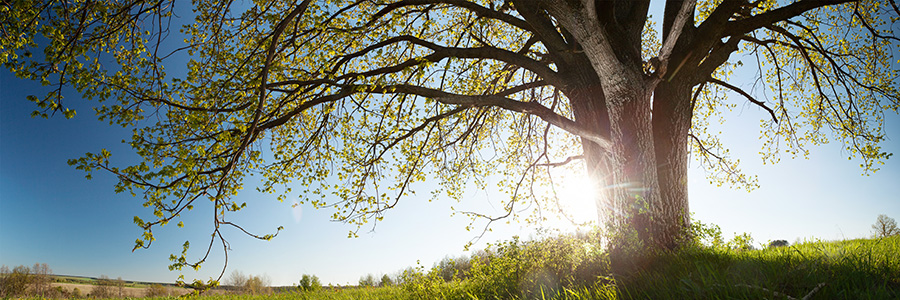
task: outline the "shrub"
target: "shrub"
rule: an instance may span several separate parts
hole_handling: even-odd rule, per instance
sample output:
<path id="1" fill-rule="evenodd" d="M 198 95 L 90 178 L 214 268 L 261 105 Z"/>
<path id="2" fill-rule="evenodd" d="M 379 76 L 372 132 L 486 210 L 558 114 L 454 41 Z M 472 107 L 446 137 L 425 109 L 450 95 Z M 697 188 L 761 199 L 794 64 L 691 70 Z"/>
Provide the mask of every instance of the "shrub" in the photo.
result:
<path id="1" fill-rule="evenodd" d="M 314 275 L 303 274 L 300 281 L 298 288 L 304 291 L 314 291 L 319 290 L 322 286 L 318 277 Z"/>
<path id="2" fill-rule="evenodd" d="M 743 251 L 748 250 L 754 250 L 755 248 L 752 243 L 753 243 L 753 239 L 750 234 L 745 232 L 739 235 L 735 235 L 735 237 L 727 244 L 730 249 Z"/>
<path id="3" fill-rule="evenodd" d="M 390 277 L 386 274 L 384 275 L 383 275 L 380 281 L 380 284 L 378 284 L 382 287 L 391 286 L 393 285 L 393 282 Z"/>
<path id="4" fill-rule="evenodd" d="M 692 219 L 689 236 L 692 240 L 692 242 L 695 246 L 708 247 L 714 249 L 722 249 L 725 245 L 723 235 L 719 226 L 714 224 L 705 224 L 696 219 Z"/>
<path id="5" fill-rule="evenodd" d="M 593 286 L 607 270 L 606 256 L 602 251 L 597 231 L 586 235 L 566 235 L 548 238 L 536 241 L 522 241 L 515 237 L 510 241 L 488 246 L 485 250 L 471 256 L 470 265 L 465 272 L 458 272 L 457 265 L 446 259 L 426 273 L 422 268 L 405 271 L 400 278 L 404 282 L 403 286 L 413 299 L 427 299 L 437 297 L 448 299 L 468 299 L 475 295 L 479 298 L 492 299 L 507 299 L 512 298 L 533 299 L 556 294 L 575 288 Z M 447 273 L 447 268 L 455 271 Z M 452 274 L 448 282 L 447 274 Z"/>
<path id="6" fill-rule="evenodd" d="M 471 259 L 467 256 L 461 256 L 457 258 L 448 257 L 446 257 L 436 264 L 440 276 L 444 281 L 448 282 L 454 279 L 465 279 L 468 277 L 468 273 L 472 266 Z"/>
<path id="7" fill-rule="evenodd" d="M 93 298 L 110 298 L 115 295 L 112 288 L 115 284 L 110 278 L 105 275 L 101 275 L 96 284 L 90 292 L 89 296 Z"/>
<path id="8" fill-rule="evenodd" d="M 69 298 L 70 294 L 67 290 L 60 286 L 57 286 L 52 289 L 52 297 L 50 298 Z"/>
<path id="9" fill-rule="evenodd" d="M 242 273 L 242 272 L 238 270 L 234 270 L 225 281 L 227 285 L 229 285 L 231 289 L 235 291 L 239 291 L 243 289 L 247 280 L 247 276 Z"/>
<path id="10" fill-rule="evenodd" d="M 785 240 L 777 240 L 770 242 L 768 247 L 771 248 L 784 247 L 789 245 L 789 243 Z"/>
<path id="11" fill-rule="evenodd" d="M 169 292 L 168 288 L 160 284 L 153 284 L 149 286 L 148 286 L 145 291 L 145 297 L 165 297 L 169 296 Z"/>
<path id="12" fill-rule="evenodd" d="M 3 266 L 2 271 L 2 285 L 0 285 L 0 293 L 4 298 L 11 297 L 24 296 L 28 286 L 31 282 L 32 279 L 31 270 L 27 267 L 21 265 L 16 267 L 10 272 L 7 267 Z"/>
<path id="13" fill-rule="evenodd" d="M 269 285 L 268 280 L 260 276 L 255 276 L 251 275 L 247 280 L 244 285 L 244 292 L 254 295 L 268 294 L 271 292 L 268 286 Z"/>
<path id="14" fill-rule="evenodd" d="M 271 292 L 268 278 L 261 276 L 247 276 L 235 269 L 226 280 L 226 282 L 234 292 L 251 294 L 255 295 L 260 294 L 267 294 Z"/>
<path id="15" fill-rule="evenodd" d="M 359 286 L 364 287 L 373 287 L 377 285 L 377 283 L 373 274 L 367 274 L 366 276 L 362 276 L 359 281 Z"/>

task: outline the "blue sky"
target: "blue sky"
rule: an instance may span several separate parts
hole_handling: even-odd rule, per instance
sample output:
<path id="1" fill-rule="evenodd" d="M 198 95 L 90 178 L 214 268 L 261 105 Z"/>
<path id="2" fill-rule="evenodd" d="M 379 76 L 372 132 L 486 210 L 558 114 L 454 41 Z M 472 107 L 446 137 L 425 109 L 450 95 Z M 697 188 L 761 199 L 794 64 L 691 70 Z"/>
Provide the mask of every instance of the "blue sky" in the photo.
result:
<path id="1" fill-rule="evenodd" d="M 96 104 L 69 93 L 66 103 L 78 112 L 77 118 L 66 120 L 59 115 L 48 120 L 28 117 L 35 105 L 24 99 L 27 94 L 44 94 L 48 89 L 35 82 L 17 79 L 5 70 L 0 71 L 0 228 L 0 264 L 11 266 L 45 262 L 58 274 L 120 277 L 131 280 L 173 282 L 180 273 L 167 271 L 169 253 L 178 252 L 183 241 L 192 240 L 191 258 L 201 257 L 209 237 L 211 220 L 200 205 L 185 220 L 185 229 L 170 226 L 154 231 L 157 240 L 149 250 L 130 251 L 141 232 L 132 222 L 133 215 L 148 216 L 139 199 L 113 193 L 114 176 L 97 172 L 92 180 L 85 180 L 84 173 L 67 165 L 65 161 L 102 148 L 111 149 L 114 161 L 126 162 L 135 158 L 119 140 L 130 137 L 130 131 L 95 120 L 90 106 Z M 711 185 L 696 162 L 691 165 L 689 184 L 692 211 L 699 220 L 720 225 L 726 236 L 747 231 L 760 243 L 775 239 L 796 240 L 812 238 L 831 240 L 867 237 L 878 213 L 900 219 L 900 162 L 894 156 L 876 173 L 863 177 L 858 160 L 849 160 L 840 143 L 811 148 L 810 159 L 785 159 L 775 165 L 763 165 L 759 157 L 758 122 L 767 115 L 754 106 L 744 105 L 725 115 L 729 121 L 721 127 L 722 139 L 747 173 L 758 175 L 760 188 L 750 192 Z M 258 241 L 233 230 L 226 232 L 231 248 L 228 270 L 267 276 L 277 285 L 295 284 L 302 274 L 316 274 L 326 283 L 355 284 L 361 275 L 395 272 L 418 263 L 428 267 L 445 256 L 463 254 L 463 245 L 477 235 L 464 229 L 469 219 L 451 215 L 450 206 L 464 206 L 487 211 L 495 210 L 499 195 L 472 192 L 461 205 L 451 201 L 426 202 L 424 197 L 408 197 L 371 232 L 363 227 L 359 238 L 347 239 L 347 232 L 355 227 L 329 221 L 330 210 L 315 210 L 308 206 L 292 209 L 290 201 L 280 203 L 269 195 L 258 194 L 248 187 L 238 200 L 248 202 L 248 208 L 231 217 L 255 232 L 266 233 L 283 224 L 285 230 L 271 242 Z M 526 237 L 533 233 L 533 228 L 514 224 L 498 224 L 474 246 L 481 249 L 486 243 L 519 235 Z M 185 277 L 204 279 L 217 276 L 222 265 L 221 246 L 217 244 L 201 272 L 185 271 Z M 900 118 L 890 113 L 886 121 L 887 141 L 882 145 L 885 151 L 900 154 Z M 735 102 L 744 100 L 732 95 Z"/>

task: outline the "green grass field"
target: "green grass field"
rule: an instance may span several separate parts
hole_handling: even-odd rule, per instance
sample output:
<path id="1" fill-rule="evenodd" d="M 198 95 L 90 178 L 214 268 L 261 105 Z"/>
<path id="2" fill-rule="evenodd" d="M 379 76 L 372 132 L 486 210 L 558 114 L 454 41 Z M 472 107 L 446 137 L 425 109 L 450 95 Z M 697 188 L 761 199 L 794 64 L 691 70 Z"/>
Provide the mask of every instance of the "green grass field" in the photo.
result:
<path id="1" fill-rule="evenodd" d="M 326 287 L 313 291 L 294 290 L 266 295 L 208 295 L 200 298 L 229 300 L 240 299 L 900 299 L 900 236 L 877 239 L 860 239 L 831 242 L 811 241 L 785 247 L 759 250 L 737 250 L 724 246 L 699 246 L 655 257 L 632 274 L 609 276 L 605 253 L 593 244 L 596 240 L 592 237 L 561 236 L 535 241 L 513 240 L 493 245 L 471 258 L 464 267 L 456 267 L 452 264 L 428 269 L 421 267 L 404 273 L 401 284 L 387 287 L 335 288 Z"/>

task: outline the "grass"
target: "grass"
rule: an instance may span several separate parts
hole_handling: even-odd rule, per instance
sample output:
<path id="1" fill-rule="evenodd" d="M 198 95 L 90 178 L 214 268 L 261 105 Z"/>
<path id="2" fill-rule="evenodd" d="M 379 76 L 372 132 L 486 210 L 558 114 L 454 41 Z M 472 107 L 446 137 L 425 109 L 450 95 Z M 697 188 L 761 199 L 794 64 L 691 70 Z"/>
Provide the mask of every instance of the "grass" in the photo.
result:
<path id="1" fill-rule="evenodd" d="M 521 270 L 503 264 L 502 254 L 495 252 L 492 264 L 502 261 L 498 270 L 479 270 L 474 266 L 469 278 L 445 282 L 423 273 L 421 280 L 406 283 L 402 288 L 362 290 L 352 296 L 344 291 L 332 293 L 326 291 L 309 298 L 298 297 L 289 299 L 900 299 L 900 236 L 880 239 L 861 239 L 833 242 L 813 241 L 787 247 L 759 250 L 732 250 L 721 248 L 699 247 L 657 257 L 644 270 L 613 279 L 598 273 L 593 282 L 567 281 L 552 277 L 534 280 L 535 269 L 551 274 L 559 265 L 536 265 L 525 261 L 534 257 L 535 251 L 529 247 L 546 249 L 547 240 L 531 244 L 523 243 L 515 251 L 520 257 L 508 257 L 522 264 L 533 266 L 533 270 Z M 562 256 L 572 256 L 564 251 L 557 251 Z M 559 247 L 548 247 L 553 250 L 563 250 Z"/>
<path id="2" fill-rule="evenodd" d="M 317 291 L 302 292 L 297 290 L 269 295 L 209 295 L 201 298 L 226 300 L 247 299 L 900 299 L 900 236 L 877 239 L 860 239 L 831 242 L 811 241 L 785 247 L 759 250 L 734 250 L 723 247 L 695 247 L 653 258 L 641 270 L 625 275 L 609 276 L 605 253 L 591 246 L 592 238 L 568 236 L 526 242 L 515 240 L 494 245 L 472 258 L 466 269 L 461 269 L 448 279 L 437 266 L 428 271 L 421 267 L 403 275 L 403 285 L 377 288 L 323 288 Z"/>
<path id="3" fill-rule="evenodd" d="M 810 242 L 792 246 L 764 250 L 728 251 L 709 249 L 693 249 L 659 258 L 649 269 L 618 280 L 620 296 L 626 299 L 660 298 L 725 299 L 900 299 L 900 237 L 869 240 L 862 239 L 834 242 Z"/>

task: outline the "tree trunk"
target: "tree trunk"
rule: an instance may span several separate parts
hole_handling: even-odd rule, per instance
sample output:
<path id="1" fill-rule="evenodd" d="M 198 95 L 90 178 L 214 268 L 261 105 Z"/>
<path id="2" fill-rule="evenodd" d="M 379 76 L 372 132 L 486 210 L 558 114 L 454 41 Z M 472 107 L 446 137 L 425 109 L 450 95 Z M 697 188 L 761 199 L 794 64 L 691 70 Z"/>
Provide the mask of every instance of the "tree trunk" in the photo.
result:
<path id="1" fill-rule="evenodd" d="M 660 220 L 672 219 L 656 217 L 661 213 L 670 210 L 662 197 L 661 187 L 657 178 L 661 174 L 656 164 L 655 135 L 651 117 L 651 99 L 648 92 L 632 85 L 620 86 L 608 91 L 603 89 L 595 76 L 583 76 L 578 79 L 586 78 L 595 80 L 593 84 L 581 82 L 566 94 L 571 100 L 576 122 L 594 129 L 610 139 L 614 145 L 614 149 L 605 149 L 583 138 L 582 143 L 588 175 L 597 182 L 596 187 L 599 191 L 596 201 L 599 219 L 612 234 L 609 248 L 616 274 L 626 272 L 635 266 L 643 265 L 652 249 L 671 249 L 667 243 L 674 240 L 671 231 L 678 232 L 681 227 L 669 231 Z M 608 102 L 611 96 L 629 100 Z"/>
<path id="2" fill-rule="evenodd" d="M 596 144 L 586 140 L 582 141 L 588 175 L 595 180 L 599 191 L 597 200 L 598 218 L 613 233 L 609 248 L 615 273 L 624 273 L 644 264 L 653 252 L 674 250 L 681 244 L 689 224 L 688 190 L 687 185 L 688 133 L 691 124 L 690 87 L 683 84 L 663 83 L 655 90 L 651 113 L 649 96 L 618 107 L 607 108 L 603 89 L 596 84 L 580 88 L 568 93 L 573 105 L 576 121 L 597 130 L 612 139 L 615 149 L 610 152 L 605 151 Z"/>
<path id="3" fill-rule="evenodd" d="M 663 249 L 672 250 L 678 247 L 689 227 L 690 219 L 687 178 L 688 148 L 687 149 L 688 135 L 691 126 L 692 108 L 690 103 L 691 87 L 686 84 L 663 82 L 655 89 L 653 108 L 653 128 L 655 152 L 658 164 L 657 168 L 661 198 L 661 202 L 655 215 L 660 221 L 661 228 L 655 238 Z"/>
<path id="4" fill-rule="evenodd" d="M 608 132 L 611 148 L 603 149 L 589 141 L 582 140 L 589 175 L 599 183 L 601 199 L 597 201 L 602 220 L 612 234 L 609 246 L 611 267 L 614 273 L 623 273 L 645 264 L 658 251 L 676 249 L 688 219 L 686 167 L 687 159 L 687 134 L 691 124 L 690 86 L 659 81 L 645 75 L 640 55 L 640 22 L 633 22 L 632 12 L 644 13 L 647 7 L 627 5 L 626 1 L 609 7 L 609 3 L 593 2 L 551 1 L 544 6 L 556 18 L 560 25 L 573 35 L 590 64 L 590 72 L 594 72 L 602 96 L 570 98 L 577 122 L 596 129 L 602 135 Z M 602 18 L 604 22 L 598 22 L 598 14 L 613 14 Z"/>

